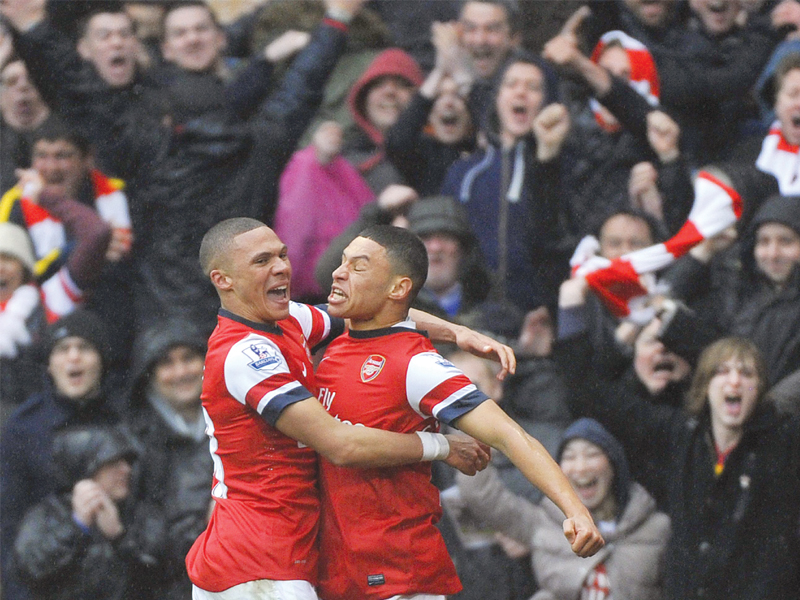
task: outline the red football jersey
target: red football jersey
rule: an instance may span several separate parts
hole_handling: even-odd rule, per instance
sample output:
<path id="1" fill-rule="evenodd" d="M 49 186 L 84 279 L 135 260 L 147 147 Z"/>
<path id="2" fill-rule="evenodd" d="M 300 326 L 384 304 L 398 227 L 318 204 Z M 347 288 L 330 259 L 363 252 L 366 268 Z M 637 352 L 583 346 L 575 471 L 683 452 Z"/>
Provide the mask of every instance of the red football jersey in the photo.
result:
<path id="1" fill-rule="evenodd" d="M 322 512 L 320 535 L 320 596 L 326 600 L 379 599 L 401 594 L 423 593 L 449 595 L 459 591 L 461 586 L 443 540 L 435 524 L 442 515 L 438 489 L 431 483 L 431 468 L 428 462 L 393 468 L 355 469 L 337 467 L 320 457 Z M 332 416 L 344 422 L 398 432 L 439 431 L 439 420 L 449 424 L 487 399 L 455 366 L 438 354 L 424 334 L 415 330 L 409 321 L 400 326 L 372 331 L 352 331 L 336 340 L 329 346 L 317 370 L 318 398 Z"/>
<path id="2" fill-rule="evenodd" d="M 316 581 L 319 502 L 316 484 L 317 460 L 315 452 L 281 433 L 275 425 L 283 409 L 293 403 L 311 397 L 315 388 L 310 348 L 342 332 L 343 322 L 331 319 L 324 311 L 306 305 L 292 304 L 290 317 L 273 325 L 250 322 L 223 309 L 209 342 L 205 365 L 202 400 L 214 466 L 212 496 L 217 502 L 207 529 L 196 541 L 185 560 L 193 584 L 207 591 L 218 592 L 238 584 L 259 579 Z"/>

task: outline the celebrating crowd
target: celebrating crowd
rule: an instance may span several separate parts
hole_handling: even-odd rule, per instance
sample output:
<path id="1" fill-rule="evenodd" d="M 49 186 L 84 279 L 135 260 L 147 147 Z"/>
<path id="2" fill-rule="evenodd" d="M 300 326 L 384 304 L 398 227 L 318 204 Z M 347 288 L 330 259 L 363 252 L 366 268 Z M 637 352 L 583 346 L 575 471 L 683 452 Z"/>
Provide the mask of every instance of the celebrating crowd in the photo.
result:
<path id="1" fill-rule="evenodd" d="M 0 7 L 0 591 L 4 600 L 64 599 L 497 600 L 781 600 L 798 596 L 800 574 L 800 0 L 263 0 L 225 25 L 203 0 L 1 0 Z"/>

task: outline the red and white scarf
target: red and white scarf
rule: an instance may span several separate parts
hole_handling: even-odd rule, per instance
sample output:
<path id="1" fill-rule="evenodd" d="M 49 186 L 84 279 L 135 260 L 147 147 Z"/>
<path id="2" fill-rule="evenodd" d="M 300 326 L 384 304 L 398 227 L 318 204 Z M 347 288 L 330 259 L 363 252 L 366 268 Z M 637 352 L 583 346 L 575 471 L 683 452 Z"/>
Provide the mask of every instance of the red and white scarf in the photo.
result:
<path id="1" fill-rule="evenodd" d="M 759 170 L 772 175 L 777 179 L 779 185 L 780 193 L 785 196 L 800 195 L 800 146 L 793 145 L 786 140 L 782 133 L 779 121 L 775 121 L 771 127 L 768 134 L 763 141 L 761 151 L 756 161 L 756 165 Z"/>
<path id="2" fill-rule="evenodd" d="M 602 36 L 592 52 L 591 59 L 596 65 L 599 61 L 608 44 L 615 42 L 619 43 L 628 55 L 631 66 L 629 85 L 643 97 L 654 107 L 659 105 L 660 85 L 655 62 L 647 47 L 639 41 L 623 32 L 615 30 L 606 33 Z M 596 99 L 590 98 L 590 106 L 598 123 L 607 131 L 614 132 L 621 129 L 621 125 L 607 123 L 603 116 L 602 106 Z"/>
<path id="3" fill-rule="evenodd" d="M 27 191 L 15 185 L 0 199 L 0 221 L 8 220 L 13 204 L 19 202 L 26 228 L 32 240 L 36 257 L 35 274 L 40 277 L 59 255 L 66 242 L 66 235 L 62 223 L 42 207 L 29 199 Z M 95 169 L 90 174 L 95 196 L 95 208 L 103 220 L 120 233 L 120 239 L 127 240 L 128 247 L 125 251 L 129 251 L 132 242 L 130 214 L 122 180 L 110 178 Z"/>
<path id="4" fill-rule="evenodd" d="M 687 220 L 678 233 L 665 242 L 635 251 L 613 260 L 609 260 L 594 254 L 599 246 L 596 241 L 581 242 L 570 262 L 573 276 L 585 276 L 590 287 L 603 301 L 612 314 L 618 317 L 627 317 L 631 312 L 631 301 L 648 294 L 648 290 L 642 282 L 642 276 L 662 269 L 687 252 L 695 245 L 721 232 L 736 222 L 742 214 L 742 201 L 740 195 L 732 188 L 719 181 L 707 172 L 700 171 L 694 183 L 695 199 Z"/>

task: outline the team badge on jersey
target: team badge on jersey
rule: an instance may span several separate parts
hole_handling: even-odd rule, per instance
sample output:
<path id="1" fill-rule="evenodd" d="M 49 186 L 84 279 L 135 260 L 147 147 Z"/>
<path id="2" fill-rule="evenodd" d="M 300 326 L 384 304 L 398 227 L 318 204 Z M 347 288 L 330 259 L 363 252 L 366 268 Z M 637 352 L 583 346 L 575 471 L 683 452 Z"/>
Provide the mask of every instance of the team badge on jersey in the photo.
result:
<path id="1" fill-rule="evenodd" d="M 368 382 L 374 380 L 380 373 L 385 365 L 386 359 L 380 355 L 370 355 L 362 365 L 360 373 L 362 382 Z"/>
<path id="2" fill-rule="evenodd" d="M 281 363 L 281 358 L 277 354 L 275 348 L 264 342 L 253 342 L 242 352 L 252 361 L 247 365 L 256 370 L 260 370 L 267 367 L 273 367 Z"/>

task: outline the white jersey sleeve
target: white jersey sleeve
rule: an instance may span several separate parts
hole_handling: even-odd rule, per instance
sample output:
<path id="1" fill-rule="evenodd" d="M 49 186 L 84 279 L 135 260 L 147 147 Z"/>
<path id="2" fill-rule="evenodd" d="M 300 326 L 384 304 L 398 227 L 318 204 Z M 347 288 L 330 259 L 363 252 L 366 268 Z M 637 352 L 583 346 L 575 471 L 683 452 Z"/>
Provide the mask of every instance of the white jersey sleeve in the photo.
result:
<path id="1" fill-rule="evenodd" d="M 291 373 L 284 357 L 278 345 L 268 338 L 255 334 L 250 334 L 231 347 L 226 357 L 224 365 L 224 376 L 227 389 L 236 400 L 254 409 L 269 423 L 274 426 L 283 410 L 291 404 L 313 396 Z"/>
<path id="2" fill-rule="evenodd" d="M 418 414 L 424 417 L 432 416 L 445 423 L 450 424 L 459 417 L 473 409 L 488 398 L 455 366 L 437 353 L 428 351 L 415 355 L 410 359 L 406 376 L 406 391 L 409 404 Z"/>

